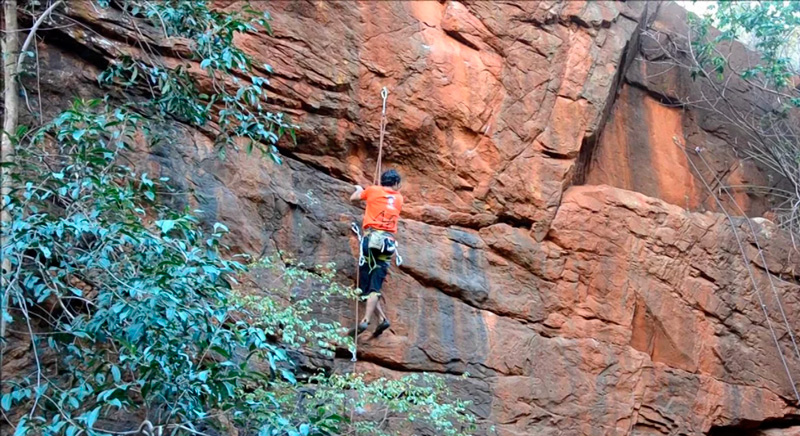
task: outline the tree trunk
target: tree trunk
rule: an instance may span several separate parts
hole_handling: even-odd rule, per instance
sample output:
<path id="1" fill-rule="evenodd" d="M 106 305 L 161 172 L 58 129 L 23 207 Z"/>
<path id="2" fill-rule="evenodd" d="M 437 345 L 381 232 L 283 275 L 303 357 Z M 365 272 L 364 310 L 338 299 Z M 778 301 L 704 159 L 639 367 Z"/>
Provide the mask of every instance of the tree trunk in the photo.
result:
<path id="1" fill-rule="evenodd" d="M 16 0 L 3 0 L 4 30 L 4 41 L 2 49 L 3 62 L 4 102 L 3 127 L 2 138 L 0 144 L 0 162 L 5 164 L 14 162 L 14 147 L 10 135 L 16 134 L 18 119 L 19 99 L 17 83 L 17 67 L 19 44 L 19 35 Z M 6 199 L 11 194 L 11 182 L 8 168 L 4 165 L 0 165 L 0 231 L 0 247 L 4 247 L 7 242 L 5 237 L 10 223 L 10 215 Z M 0 265 L 4 274 L 0 275 L 0 340 L 5 340 L 5 320 L 3 315 L 6 310 L 9 296 L 5 280 L 6 274 L 10 268 L 10 260 L 4 256 Z M 0 358 L 0 376 L 2 373 L 2 362 Z"/>

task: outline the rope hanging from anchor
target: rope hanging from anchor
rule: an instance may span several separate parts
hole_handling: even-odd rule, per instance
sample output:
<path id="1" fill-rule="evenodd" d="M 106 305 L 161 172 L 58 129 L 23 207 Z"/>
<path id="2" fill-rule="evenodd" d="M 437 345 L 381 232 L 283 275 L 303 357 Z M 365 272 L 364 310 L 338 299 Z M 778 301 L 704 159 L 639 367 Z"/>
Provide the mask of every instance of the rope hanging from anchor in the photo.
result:
<path id="1" fill-rule="evenodd" d="M 378 184 L 382 165 L 382 151 L 384 142 L 387 120 L 386 115 L 387 101 L 389 92 L 387 88 L 383 87 L 381 91 L 382 102 L 382 106 L 379 141 L 378 154 L 375 171 L 373 179 L 373 185 Z M 363 235 L 361 234 L 357 223 L 353 223 L 350 228 L 356 235 L 358 239 L 359 255 L 356 271 L 356 287 L 358 290 L 360 286 L 359 279 L 359 268 L 365 261 L 364 255 L 362 251 L 362 247 Z M 355 301 L 355 320 L 354 347 L 351 361 L 354 362 L 353 372 L 356 372 L 357 353 L 358 343 L 357 339 L 358 335 L 359 314 L 358 305 L 358 298 Z M 399 266 L 402 262 L 398 252 L 396 260 Z"/>
<path id="2" fill-rule="evenodd" d="M 378 184 L 382 165 L 382 152 L 387 121 L 386 116 L 386 109 L 388 94 L 388 89 L 384 86 L 381 91 L 382 103 L 382 108 L 380 126 L 380 131 L 378 153 L 376 168 L 373 179 L 373 185 Z M 366 261 L 362 248 L 363 237 L 357 223 L 351 223 L 351 229 L 358 238 L 358 243 L 359 257 L 356 268 L 356 289 L 360 289 L 359 267 Z M 351 360 L 353 363 L 353 374 L 357 372 L 358 327 L 359 321 L 358 298 L 353 305 L 355 305 L 354 334 L 354 346 Z M 354 424 L 354 407 L 350 414 L 350 422 Z M 398 251 L 396 261 L 398 265 L 402 262 Z M 355 433 L 357 436 L 357 429 Z"/>

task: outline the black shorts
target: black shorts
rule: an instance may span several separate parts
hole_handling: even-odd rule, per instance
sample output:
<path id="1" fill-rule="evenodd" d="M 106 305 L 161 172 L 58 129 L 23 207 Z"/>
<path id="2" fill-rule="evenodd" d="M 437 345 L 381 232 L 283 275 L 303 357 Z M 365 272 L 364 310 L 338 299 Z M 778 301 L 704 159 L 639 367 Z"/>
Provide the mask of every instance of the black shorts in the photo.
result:
<path id="1" fill-rule="evenodd" d="M 380 259 L 381 255 L 380 250 L 372 249 L 371 251 L 368 247 L 368 238 L 364 237 L 362 241 L 361 249 L 366 261 L 359 268 L 359 286 L 362 296 L 367 296 L 372 293 L 381 294 L 381 289 L 388 272 L 389 265 L 389 261 Z"/>

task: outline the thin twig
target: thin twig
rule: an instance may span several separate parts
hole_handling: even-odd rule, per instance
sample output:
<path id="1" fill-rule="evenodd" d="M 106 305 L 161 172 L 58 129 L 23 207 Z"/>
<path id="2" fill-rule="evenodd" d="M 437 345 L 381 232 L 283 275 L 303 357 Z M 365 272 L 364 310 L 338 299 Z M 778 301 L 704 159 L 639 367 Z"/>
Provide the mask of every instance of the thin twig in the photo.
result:
<path id="1" fill-rule="evenodd" d="M 34 402 L 28 418 L 33 419 L 34 414 L 37 407 L 40 396 L 42 395 L 41 390 L 41 386 L 42 370 L 36 343 L 36 337 L 33 331 L 30 321 L 30 317 L 23 296 L 19 295 L 18 297 L 28 329 L 31 338 L 31 342 L 37 370 L 37 387 L 34 398 Z"/>
<path id="2" fill-rule="evenodd" d="M 36 61 L 36 65 L 37 93 L 39 106 L 38 107 L 38 117 L 41 124 L 43 117 L 43 107 L 42 100 L 41 83 L 40 76 L 41 78 L 40 67 L 40 59 L 39 55 L 38 44 L 34 44 L 35 49 Z"/>
<path id="3" fill-rule="evenodd" d="M 744 211 L 731 193 L 729 189 L 723 188 L 728 197 L 740 214 L 744 217 L 748 224 L 760 258 L 769 281 L 770 286 L 775 298 L 784 323 L 794 348 L 797 357 L 800 362 L 800 354 L 793 330 L 788 320 L 784 310 L 783 305 L 777 291 L 762 248 L 755 228 L 751 219 L 747 217 Z M 722 187 L 722 183 L 717 178 L 712 168 L 703 156 L 699 148 L 696 153 L 706 167 L 712 174 L 717 181 Z"/>

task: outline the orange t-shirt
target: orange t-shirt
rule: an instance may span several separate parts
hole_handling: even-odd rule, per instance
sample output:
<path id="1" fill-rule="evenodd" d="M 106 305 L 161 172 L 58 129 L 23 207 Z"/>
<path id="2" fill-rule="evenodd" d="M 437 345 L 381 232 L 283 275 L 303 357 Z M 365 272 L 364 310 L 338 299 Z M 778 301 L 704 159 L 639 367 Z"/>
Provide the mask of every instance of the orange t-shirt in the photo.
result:
<path id="1" fill-rule="evenodd" d="M 361 192 L 361 199 L 366 201 L 366 209 L 363 221 L 363 228 L 370 228 L 378 230 L 383 230 L 392 233 L 396 233 L 400 213 L 403 203 L 403 196 L 397 191 L 381 186 L 370 186 Z"/>

